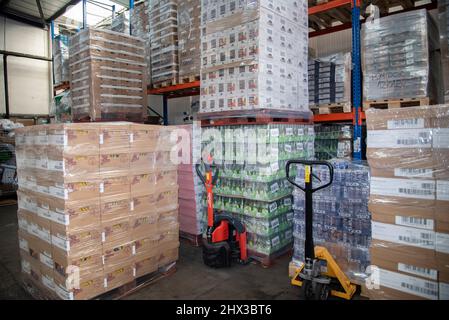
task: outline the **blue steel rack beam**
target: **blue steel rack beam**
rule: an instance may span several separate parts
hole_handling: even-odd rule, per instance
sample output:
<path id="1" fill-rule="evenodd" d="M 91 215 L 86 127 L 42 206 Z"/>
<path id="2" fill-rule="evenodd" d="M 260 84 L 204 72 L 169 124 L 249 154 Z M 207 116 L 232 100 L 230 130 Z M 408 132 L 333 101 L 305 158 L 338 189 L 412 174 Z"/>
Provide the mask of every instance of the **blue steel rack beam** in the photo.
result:
<path id="1" fill-rule="evenodd" d="M 361 75 L 361 53 L 360 30 L 360 0 L 352 0 L 352 55 L 353 73 L 352 77 L 353 93 L 354 125 L 353 140 L 353 158 L 356 160 L 362 160 L 362 125 L 361 112 L 362 90 L 361 86 L 362 82 Z"/>

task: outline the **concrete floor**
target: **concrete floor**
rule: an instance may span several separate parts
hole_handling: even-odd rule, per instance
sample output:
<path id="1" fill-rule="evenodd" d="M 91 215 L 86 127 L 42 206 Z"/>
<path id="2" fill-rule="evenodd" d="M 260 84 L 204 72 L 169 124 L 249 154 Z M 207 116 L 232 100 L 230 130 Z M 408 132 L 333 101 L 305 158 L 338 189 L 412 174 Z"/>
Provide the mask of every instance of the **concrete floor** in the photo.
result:
<path id="1" fill-rule="evenodd" d="M 186 243 L 181 242 L 180 255 L 176 273 L 130 295 L 127 299 L 187 299 L 191 300 L 204 299 L 254 299 L 261 300 L 284 299 L 299 299 L 299 288 L 291 286 L 288 276 L 288 265 L 290 258 L 285 256 L 277 260 L 271 268 L 264 268 L 257 264 L 251 264 L 246 266 L 236 265 L 229 269 L 214 270 L 207 267 L 202 263 L 201 248 L 195 248 Z M 20 266 L 17 236 L 17 227 L 16 206 L 0 207 L 0 299 L 32 299 L 20 286 Z"/>

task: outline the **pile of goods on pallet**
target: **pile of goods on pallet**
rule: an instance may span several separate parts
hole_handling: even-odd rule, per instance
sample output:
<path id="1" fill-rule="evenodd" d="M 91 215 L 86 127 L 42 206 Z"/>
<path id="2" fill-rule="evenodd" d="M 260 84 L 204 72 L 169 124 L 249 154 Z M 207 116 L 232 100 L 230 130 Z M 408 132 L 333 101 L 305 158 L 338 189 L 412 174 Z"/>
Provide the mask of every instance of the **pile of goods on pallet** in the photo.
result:
<path id="1" fill-rule="evenodd" d="M 177 128 L 183 130 L 181 134 L 189 143 L 190 148 L 182 149 L 180 155 L 184 162 L 178 166 L 179 203 L 179 212 L 180 234 L 181 237 L 191 240 L 194 244 L 200 244 L 196 242 L 202 235 L 204 230 L 204 226 L 202 222 L 203 211 L 202 204 L 202 199 L 204 190 L 204 186 L 196 172 L 195 166 L 198 160 L 201 159 L 201 129 L 196 121 L 191 125 L 187 125 L 177 126 Z M 184 159 L 184 152 L 188 152 L 187 159 Z"/>
<path id="2" fill-rule="evenodd" d="M 201 31 L 200 27 L 201 23 L 201 0 L 178 0 L 178 35 L 179 57 L 179 79 L 180 83 L 185 83 L 199 80 L 201 57 Z"/>
<path id="3" fill-rule="evenodd" d="M 315 158 L 319 160 L 327 160 L 336 158 L 343 159 L 352 159 L 353 133 L 353 126 L 344 124 L 317 124 L 315 127 Z"/>
<path id="4" fill-rule="evenodd" d="M 179 243 L 177 167 L 170 162 L 170 150 L 172 146 L 169 137 L 171 130 L 165 127 L 121 123 L 61 124 L 34 126 L 16 130 L 16 141 L 19 185 L 18 202 L 19 240 L 23 279 L 28 288 L 36 289 L 46 297 L 65 299 L 89 299 L 139 279 L 143 276 L 171 266 L 177 261 Z"/>
<path id="5" fill-rule="evenodd" d="M 122 13 L 117 15 L 113 18 L 111 23 L 110 30 L 113 31 L 122 33 L 126 34 L 130 34 L 130 24 L 129 11 L 126 11 Z"/>
<path id="6" fill-rule="evenodd" d="M 55 86 L 69 81 L 70 74 L 69 61 L 69 39 L 67 35 L 60 34 L 55 36 L 52 41 L 53 61 L 54 80 Z"/>
<path id="7" fill-rule="evenodd" d="M 150 36 L 149 15 L 148 11 L 149 1 L 143 1 L 135 4 L 135 8 L 131 9 L 130 16 L 131 31 L 132 35 L 139 38 L 143 40 L 144 44 L 145 55 L 145 59 L 147 74 L 147 84 L 151 84 L 151 57 Z"/>
<path id="8" fill-rule="evenodd" d="M 449 31 L 449 0 L 440 0 L 438 2 L 439 18 L 440 42 L 441 56 L 441 60 L 443 75 L 444 97 L 444 102 L 449 104 L 449 43 L 448 39 Z"/>
<path id="9" fill-rule="evenodd" d="M 231 214 L 243 222 L 247 229 L 248 249 L 249 255 L 253 258 L 267 264 L 271 258 L 290 249 L 293 240 L 292 235 L 293 212 L 292 207 L 292 188 L 286 179 L 285 167 L 287 160 L 296 159 L 312 159 L 314 155 L 314 131 L 312 125 L 280 124 L 270 124 L 266 125 L 232 126 L 225 126 L 214 128 L 204 128 L 203 137 L 211 137 L 211 141 L 203 140 L 203 152 L 211 153 L 219 170 L 219 178 L 214 189 L 214 209 Z M 215 142 L 217 130 L 221 139 L 221 143 Z M 206 209 L 204 213 L 203 220 L 206 226 Z M 202 206 L 207 207 L 205 197 Z M 208 130 L 212 130 L 209 135 Z"/>
<path id="10" fill-rule="evenodd" d="M 177 84 L 179 70 L 178 59 L 178 19 L 177 17 L 178 9 L 177 1 L 173 0 L 150 0 L 148 7 L 151 55 L 150 59 L 151 63 L 151 83 L 154 85 L 162 84 L 173 85 Z"/>
<path id="11" fill-rule="evenodd" d="M 368 143 L 367 156 L 371 171 L 371 182 L 369 208 L 372 215 L 372 239 L 371 252 L 372 264 L 379 268 L 378 279 L 379 288 L 368 290 L 367 294 L 373 299 L 449 299 L 449 168 L 448 164 L 449 154 L 449 107 L 445 105 L 439 106 L 432 106 L 401 108 L 385 110 L 367 110 Z"/>
<path id="12" fill-rule="evenodd" d="M 364 77 L 363 86 L 363 98 L 368 101 L 379 100 L 414 99 L 425 98 L 427 103 L 440 101 L 439 85 L 441 81 L 439 52 L 438 35 L 438 28 L 425 9 L 422 9 L 376 19 L 362 26 L 362 51 L 363 59 L 362 64 Z"/>
<path id="13" fill-rule="evenodd" d="M 319 113 L 331 113 L 331 110 L 324 110 L 327 105 L 342 105 L 338 112 L 351 112 L 351 53 L 340 53 L 334 55 L 317 59 L 311 59 L 308 63 L 308 69 L 309 107 L 322 107 L 323 109 L 318 109 Z"/>
<path id="14" fill-rule="evenodd" d="M 7 119 L 0 119 L 0 198 L 15 196 L 17 188 L 17 183 L 15 145 L 15 130 L 23 127 L 23 124 L 14 122 Z"/>
<path id="15" fill-rule="evenodd" d="M 147 97 L 146 70 L 144 44 L 142 39 L 111 31 L 86 28 L 70 38 L 70 76 L 72 103 L 72 119 L 77 122 L 96 121 L 130 121 L 141 122 L 147 106 Z"/>
<path id="16" fill-rule="evenodd" d="M 283 1 L 281 5 L 273 1 L 255 1 L 251 2 L 239 1 L 220 2 L 216 1 L 202 1 L 202 12 L 201 87 L 201 98 L 200 113 L 209 113 L 240 110 L 259 110 L 263 109 L 308 112 L 307 75 L 308 39 L 308 14 L 306 1 Z"/>
<path id="17" fill-rule="evenodd" d="M 328 250 L 344 273 L 353 281 L 357 283 L 363 282 L 367 275 L 367 268 L 370 264 L 371 216 L 368 210 L 369 188 L 370 179 L 368 166 L 363 163 L 344 160 L 334 160 L 330 162 L 334 168 L 334 179 L 332 185 L 313 194 L 313 235 L 315 245 L 321 245 Z M 295 270 L 304 263 L 305 233 L 305 192 L 295 188 L 294 195 L 294 254 L 289 270 L 292 278 Z M 312 171 L 323 183 L 329 182 L 329 170 L 325 167 L 320 166 Z M 298 169 L 296 180 L 297 185 L 304 185 L 305 170 L 303 166 Z M 320 182 L 314 179 L 313 183 L 315 188 L 319 186 Z"/>
<path id="18" fill-rule="evenodd" d="M 55 116 L 55 123 L 69 123 L 72 121 L 71 108 L 72 104 L 71 91 L 67 89 L 60 94 L 55 96 L 50 107 L 50 111 L 49 114 Z"/>

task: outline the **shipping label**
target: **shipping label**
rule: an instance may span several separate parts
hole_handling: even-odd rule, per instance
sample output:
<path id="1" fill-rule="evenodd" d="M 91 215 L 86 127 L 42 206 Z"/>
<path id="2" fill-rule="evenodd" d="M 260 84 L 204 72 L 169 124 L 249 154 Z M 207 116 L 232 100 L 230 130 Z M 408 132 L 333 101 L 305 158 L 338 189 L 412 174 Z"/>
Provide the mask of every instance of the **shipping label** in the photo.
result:
<path id="1" fill-rule="evenodd" d="M 426 178 L 432 178 L 433 176 L 433 169 L 421 168 L 395 168 L 394 171 L 394 175 L 397 177 L 406 177 L 411 178 L 415 177 Z"/>
<path id="2" fill-rule="evenodd" d="M 395 131 L 387 130 L 369 130 L 367 136 L 367 144 L 368 148 L 432 148 L 432 129 L 400 129 Z"/>
<path id="3" fill-rule="evenodd" d="M 398 263 L 398 271 L 400 271 L 427 278 L 433 280 L 437 280 L 438 272 L 437 270 L 428 268 L 420 267 L 419 267 L 412 265 L 402 263 Z"/>
<path id="4" fill-rule="evenodd" d="M 387 178 L 373 177 L 371 178 L 370 193 L 383 196 L 393 196 L 409 198 L 415 198 L 429 200 L 435 200 L 436 186 L 435 181 L 431 180 L 423 180 L 401 179 L 393 179 Z"/>
<path id="5" fill-rule="evenodd" d="M 392 129 L 423 129 L 424 127 L 425 122 L 423 118 L 413 118 L 411 119 L 402 119 L 388 120 L 387 125 L 388 130 Z"/>
<path id="6" fill-rule="evenodd" d="M 397 216 L 395 216 L 395 223 L 398 225 L 413 227 L 420 228 L 428 230 L 434 230 L 434 228 L 435 224 L 433 219 L 430 219 L 418 217 Z"/>
<path id="7" fill-rule="evenodd" d="M 417 247 L 426 249 L 435 250 L 436 246 L 436 236 L 435 232 L 426 230 L 407 227 L 388 224 L 372 221 L 372 238 L 375 239 Z"/>

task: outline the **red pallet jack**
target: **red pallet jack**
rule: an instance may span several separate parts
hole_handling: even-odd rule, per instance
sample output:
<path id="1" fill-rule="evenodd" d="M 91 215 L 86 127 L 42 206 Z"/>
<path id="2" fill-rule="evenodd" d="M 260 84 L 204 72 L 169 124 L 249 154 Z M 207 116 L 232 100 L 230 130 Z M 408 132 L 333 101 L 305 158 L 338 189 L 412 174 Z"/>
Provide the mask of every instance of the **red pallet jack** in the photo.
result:
<path id="1" fill-rule="evenodd" d="M 352 284 L 349 279 L 339 266 L 327 249 L 320 246 L 314 246 L 313 235 L 313 193 L 327 187 L 333 183 L 333 168 L 331 164 L 325 161 L 292 160 L 287 162 L 286 167 L 287 180 L 295 186 L 305 192 L 305 261 L 300 268 L 296 269 L 295 274 L 291 281 L 292 285 L 298 286 L 302 287 L 303 295 L 306 299 L 326 300 L 331 295 L 345 299 L 350 300 L 356 291 L 356 285 Z M 312 177 L 321 182 L 319 178 L 313 174 L 313 165 L 327 166 L 329 170 L 330 181 L 314 189 L 312 183 Z M 290 174 L 290 167 L 294 164 L 305 165 L 304 187 L 298 185 Z"/>
<path id="2" fill-rule="evenodd" d="M 213 268 L 219 268 L 230 267 L 233 259 L 242 264 L 248 263 L 247 248 L 247 238 L 246 229 L 242 222 L 228 214 L 224 213 L 218 213 L 214 210 L 213 197 L 213 189 L 218 179 L 219 168 L 214 164 L 210 155 L 206 164 L 202 159 L 202 164 L 196 164 L 196 172 L 205 186 L 207 197 L 207 238 L 203 240 L 203 260 L 206 265 Z M 201 171 L 202 167 L 204 167 L 204 172 Z"/>

